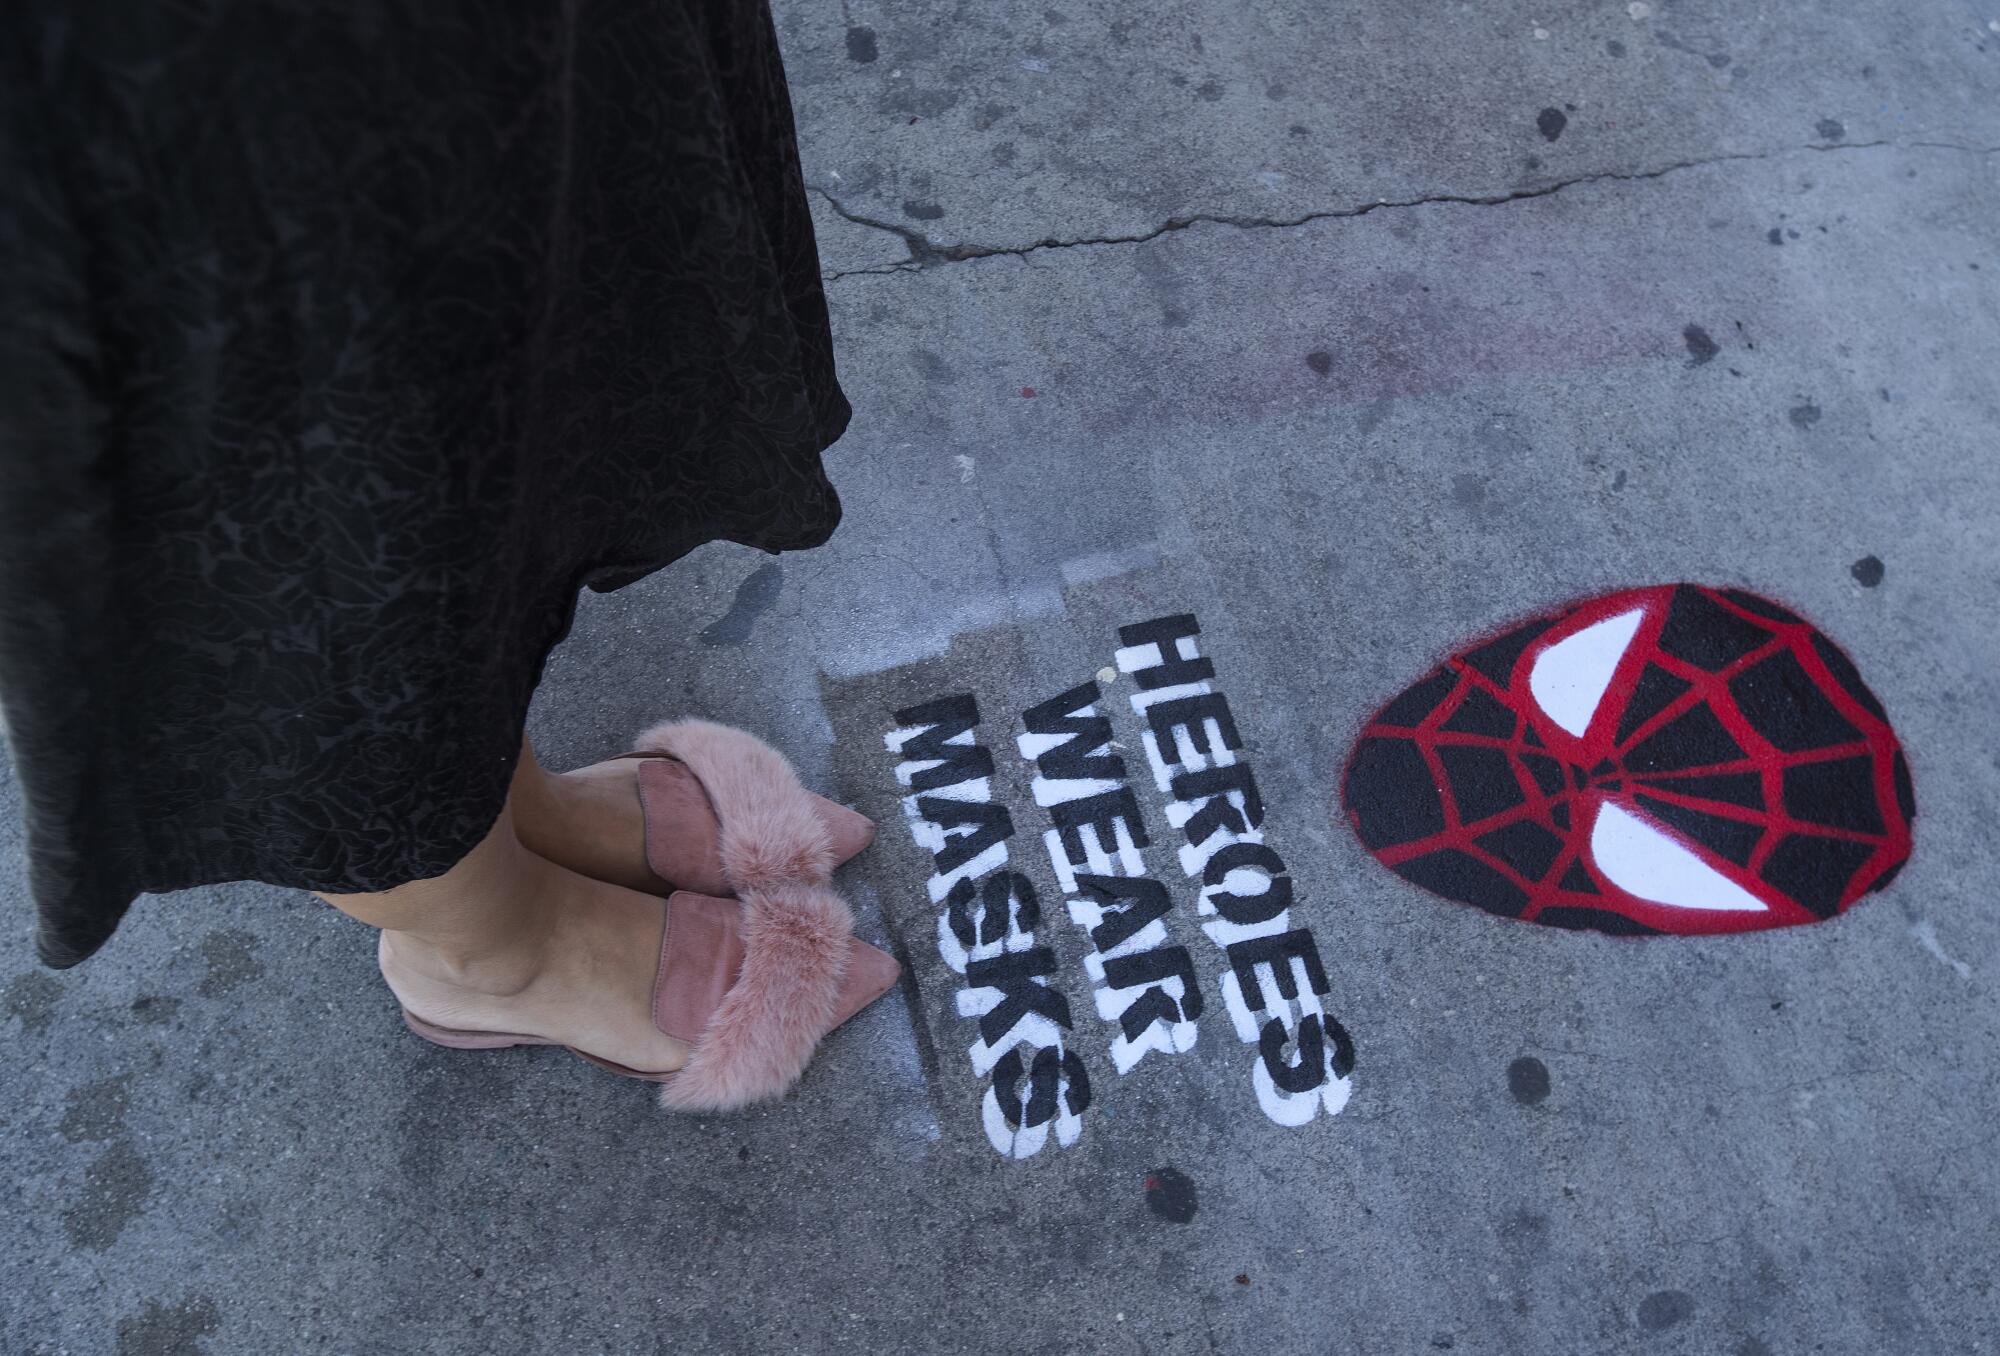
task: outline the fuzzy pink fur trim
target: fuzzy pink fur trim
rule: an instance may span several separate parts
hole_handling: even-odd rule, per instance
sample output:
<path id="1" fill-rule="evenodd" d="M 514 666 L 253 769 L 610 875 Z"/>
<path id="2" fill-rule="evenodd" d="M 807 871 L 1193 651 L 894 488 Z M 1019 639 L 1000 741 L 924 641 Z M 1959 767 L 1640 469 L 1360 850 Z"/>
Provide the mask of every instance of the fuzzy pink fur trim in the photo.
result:
<path id="1" fill-rule="evenodd" d="M 827 881 L 833 868 L 833 846 L 823 819 L 784 756 L 749 733 L 708 721 L 689 720 L 658 725 L 639 735 L 634 748 L 667 753 L 687 765 L 706 791 L 720 826 L 719 853 L 725 878 L 740 893 L 783 882 Z"/>
<path id="2" fill-rule="evenodd" d="M 661 1104 L 669 1109 L 720 1111 L 783 1095 L 802 1074 L 821 1037 L 833 1026 L 848 955 L 852 916 L 843 899 L 822 885 L 782 884 L 754 892 L 744 901 L 742 931 L 745 953 L 741 973 L 710 1019 L 686 1066 L 662 1086 Z"/>
<path id="3" fill-rule="evenodd" d="M 686 1066 L 662 1086 L 661 1105 L 676 1110 L 721 1111 L 780 1096 L 800 1077 L 819 1041 L 833 1026 L 852 933 L 852 914 L 845 901 L 825 884 L 833 866 L 833 847 L 824 823 L 785 757 L 748 733 L 707 721 L 691 720 L 658 725 L 640 736 L 634 747 L 667 753 L 685 763 L 703 785 L 720 824 L 719 853 L 724 875 L 742 901 L 743 968 L 695 1045 Z"/>

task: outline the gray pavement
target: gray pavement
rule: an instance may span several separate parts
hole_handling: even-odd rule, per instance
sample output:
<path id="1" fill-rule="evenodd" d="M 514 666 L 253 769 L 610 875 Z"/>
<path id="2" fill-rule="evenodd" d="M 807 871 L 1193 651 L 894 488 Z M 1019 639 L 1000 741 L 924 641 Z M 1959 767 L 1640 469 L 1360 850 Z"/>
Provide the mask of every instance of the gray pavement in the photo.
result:
<path id="1" fill-rule="evenodd" d="M 778 5 L 855 428 L 827 459 L 849 514 L 828 548 L 777 560 L 719 544 L 618 595 L 590 596 L 539 697 L 531 732 L 554 765 L 601 758 L 661 715 L 694 712 L 759 730 L 885 832 L 841 877 L 868 934 L 906 959 L 905 988 L 835 1035 L 784 1103 L 742 1115 L 671 1119 L 642 1090 L 549 1050 L 453 1055 L 409 1038 L 374 975 L 366 931 L 299 894 L 246 884 L 145 901 L 102 955 L 64 974 L 34 967 L 24 897 L 9 885 L 0 973 L 0 1350 L 10 1353 L 525 1352 L 1934 1353 L 2000 1350 L 2000 950 L 1991 826 L 2000 815 L 2000 5 L 1961 0 L 1740 7 L 1713 3 L 881 5 Z M 1756 589 L 1813 618 L 1853 654 L 1909 749 L 1921 812 L 1914 856 L 1896 884 L 1827 924 L 1733 937 L 1630 940 L 1523 926 L 1431 897 L 1372 861 L 1338 814 L 1335 783 L 1363 719 L 1457 644 L 1577 595 L 1677 579 Z M 1304 1109 L 1260 1096 L 1142 753 L 1118 628 L 1192 612 L 1263 796 L 1354 1064 Z M 1077 1067 L 1038 1136 L 991 1123 L 978 1043 L 897 783 L 896 711 L 963 693 L 975 697 L 1013 867 L 1033 882 Z M 1186 1050 L 1149 1052 L 1121 1074 L 1082 932 L 1065 916 L 1019 736 L 1024 710 L 1107 671 L 1103 703 L 1156 841 L 1144 853 L 1208 999 Z M 13 800 L 0 811 L 0 879 L 20 879 Z"/>

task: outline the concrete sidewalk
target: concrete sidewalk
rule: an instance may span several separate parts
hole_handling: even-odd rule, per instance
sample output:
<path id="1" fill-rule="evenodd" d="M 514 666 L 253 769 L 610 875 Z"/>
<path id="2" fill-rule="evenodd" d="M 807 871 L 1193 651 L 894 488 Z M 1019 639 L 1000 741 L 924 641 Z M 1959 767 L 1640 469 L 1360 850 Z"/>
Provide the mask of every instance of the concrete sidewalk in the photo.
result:
<path id="1" fill-rule="evenodd" d="M 146 902 L 98 959 L 60 975 L 35 968 L 17 885 L 0 970 L 0 1349 L 10 1353 L 543 1352 L 1957 1353 L 2000 1350 L 2000 877 L 1991 827 L 2000 817 L 2000 4 L 1961 0 L 1742 7 L 1707 0 L 1476 5 L 779 4 L 854 430 L 827 458 L 848 518 L 829 547 L 776 560 L 719 545 L 614 596 L 591 595 L 540 696 L 531 731 L 551 766 L 602 758 L 661 715 L 693 712 L 758 730 L 885 832 L 841 877 L 868 936 L 904 957 L 905 987 L 835 1035 L 784 1104 L 691 1120 L 553 1050 L 456 1055 L 410 1039 L 375 976 L 366 931 L 300 895 L 247 884 Z M 1585 594 L 1680 579 L 1753 590 L 1796 607 L 1853 655 L 1908 749 L 1921 815 L 1901 879 L 1827 924 L 1729 937 L 1634 940 L 1521 925 L 1431 897 L 1372 860 L 1338 811 L 1339 773 L 1368 714 L 1472 637 Z M 1230 1007 L 1143 747 L 1130 625 L 1192 613 L 1296 889 L 1288 925 L 1312 936 L 1352 1065 L 1299 1101 L 1259 1084 L 1257 1029 Z M 1142 854 L 1207 999 L 1175 1049 L 1121 1050 L 1090 939 L 1068 916 L 1024 712 L 1093 680 L 1155 841 Z M 1042 898 L 1042 971 L 1069 1018 L 1002 1067 L 932 897 L 929 829 L 904 817 L 910 732 L 972 696 L 1009 859 Z M 1009 1075 L 1049 1096 L 1038 1134 L 994 1118 L 987 1092 Z M 20 880 L 18 806 L 0 810 L 0 881 Z"/>

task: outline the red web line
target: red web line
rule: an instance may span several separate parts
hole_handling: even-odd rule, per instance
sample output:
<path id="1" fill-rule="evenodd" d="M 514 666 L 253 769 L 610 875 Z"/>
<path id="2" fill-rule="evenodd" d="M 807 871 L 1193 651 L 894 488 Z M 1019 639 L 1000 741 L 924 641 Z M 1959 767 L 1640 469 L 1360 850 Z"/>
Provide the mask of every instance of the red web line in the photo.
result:
<path id="1" fill-rule="evenodd" d="M 1786 837 L 1796 833 L 1875 845 L 1876 851 L 1849 879 L 1839 906 L 1844 907 L 1880 872 L 1884 853 L 1895 848 L 1896 833 L 1871 834 L 1798 820 L 1784 807 L 1784 773 L 1804 765 L 1866 755 L 1875 760 L 1876 803 L 1886 829 L 1900 819 L 1882 793 L 1894 747 L 1892 734 L 1883 748 L 1885 727 L 1851 699 L 1819 658 L 1810 641 L 1811 626 L 1777 621 L 1737 606 L 1709 589 L 1700 591 L 1711 602 L 1772 633 L 1774 637 L 1712 674 L 1659 651 L 1657 630 L 1644 636 L 1645 659 L 1694 684 L 1673 706 L 1687 706 L 1699 694 L 1747 757 L 1724 764 L 1674 769 L 1672 775 L 1695 776 L 1754 771 L 1760 775 L 1765 831 L 1747 863 L 1741 867 L 1633 806 L 1652 825 L 1699 854 L 1704 861 L 1766 900 L 1781 899 L 1762 879 L 1763 868 Z M 1823 694 L 1863 737 L 1842 744 L 1793 752 L 1779 749 L 1751 724 L 1728 690 L 1733 678 L 1782 652 L 1789 652 Z M 1756 811 L 1673 791 L 1660 799 L 1732 819 Z M 1668 774 L 1625 771 L 1625 781 L 1641 783 L 1649 794 L 1668 790 L 1654 779 Z M 1665 711 L 1622 744 L 1621 752 L 1635 746 L 1666 715 Z"/>
<path id="2" fill-rule="evenodd" d="M 1545 747 L 1527 744 L 1518 736 L 1502 737 L 1441 730 L 1474 691 L 1483 688 L 1497 695 L 1520 729 L 1528 728 L 1506 691 L 1498 688 L 1481 672 L 1456 657 L 1446 662 L 1457 674 L 1452 691 L 1414 728 L 1368 725 L 1363 734 L 1407 739 L 1416 744 L 1438 790 L 1446 821 L 1444 829 L 1425 838 L 1375 851 L 1378 859 L 1391 866 L 1450 847 L 1473 857 L 1517 885 L 1528 898 L 1522 917 L 1532 917 L 1553 895 L 1562 898 L 1593 899 L 1535 881 L 1480 846 L 1475 839 L 1523 820 L 1534 820 L 1558 835 L 1564 842 L 1544 879 L 1556 880 L 1581 851 L 1578 797 L 1567 776 L 1565 760 Z M 1437 750 L 1446 745 L 1490 748 L 1512 754 L 1507 769 L 1524 797 L 1521 803 L 1467 826 L 1460 813 L 1455 788 L 1445 772 Z M 1549 759 L 1564 778 L 1561 792 L 1545 793 L 1525 767 L 1528 754 Z M 1572 829 L 1566 833 L 1554 827 L 1549 813 L 1557 804 L 1569 804 Z"/>
<path id="3" fill-rule="evenodd" d="M 1458 655 L 1445 662 L 1456 677 L 1451 690 L 1414 728 L 1367 723 L 1363 736 L 1409 740 L 1416 745 L 1439 795 L 1446 827 L 1428 837 L 1375 852 L 1390 867 L 1438 851 L 1455 848 L 1515 884 L 1528 899 L 1520 916 L 1530 919 L 1553 902 L 1642 910 L 1641 922 L 1681 912 L 1637 898 L 1597 876 L 1584 855 L 1586 797 L 1573 787 L 1566 768 L 1579 760 L 1588 768 L 1609 757 L 1619 766 L 1620 790 L 1607 794 L 1726 877 L 1750 889 L 1771 908 L 1754 926 L 1818 918 L 1762 881 L 1761 871 L 1778 844 L 1794 832 L 1871 845 L 1877 850 L 1852 875 L 1838 907 L 1844 908 L 1875 879 L 1891 854 L 1907 855 L 1908 829 L 1894 796 L 1892 759 L 1899 746 L 1886 722 L 1872 715 L 1837 681 L 1811 644 L 1811 625 L 1768 618 L 1704 589 L 1706 599 L 1771 634 L 1771 638 L 1713 673 L 1677 659 L 1658 648 L 1671 590 L 1661 588 L 1632 600 L 1647 613 L 1618 667 L 1590 728 L 1572 751 L 1524 742 L 1520 734 L 1538 723 L 1534 710 L 1512 684 L 1502 687 Z M 1794 752 L 1779 750 L 1750 724 L 1727 689 L 1732 678 L 1782 652 L 1789 652 L 1862 738 L 1837 745 Z M 1783 805 L 1783 774 L 1801 765 L 1864 756 L 1873 759 L 1875 798 L 1887 832 L 1875 834 L 1796 820 Z M 1623 755 L 1704 701 L 1745 756 L 1725 762 L 1650 772 L 1624 767 Z M 1502 753 L 1523 800 L 1506 810 L 1467 825 L 1438 752 L 1445 746 L 1489 748 Z M 1755 827 L 1762 832 L 1748 866 L 1740 866 L 1646 812 L 1634 799 L 1641 791 L 1662 801 Z M 1563 844 L 1540 881 L 1530 880 L 1474 840 L 1525 819 L 1559 834 Z M 1610 734 L 1649 662 L 1690 686 L 1622 740 Z M 1485 691 L 1517 718 L 1516 735 L 1505 737 L 1443 730 L 1474 691 Z M 1758 810 L 1672 787 L 1675 779 L 1746 773 L 1758 775 L 1764 806 Z M 1565 775 L 1557 792 L 1545 793 L 1526 765 L 1529 757 L 1548 757 Z M 1566 891 L 1557 882 L 1581 858 L 1602 894 Z M 1556 829 L 1551 813 L 1558 804 L 1570 807 L 1570 829 Z"/>

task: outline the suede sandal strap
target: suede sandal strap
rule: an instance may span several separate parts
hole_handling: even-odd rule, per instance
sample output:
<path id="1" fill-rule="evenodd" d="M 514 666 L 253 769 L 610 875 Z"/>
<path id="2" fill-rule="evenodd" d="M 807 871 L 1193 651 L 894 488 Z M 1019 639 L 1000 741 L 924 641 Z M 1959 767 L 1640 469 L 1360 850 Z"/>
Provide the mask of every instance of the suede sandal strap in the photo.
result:
<path id="1" fill-rule="evenodd" d="M 694 773 L 685 764 L 667 755 L 650 756 L 635 769 L 642 812 L 646 861 L 653 874 L 672 886 L 708 895 L 727 895 L 734 892 L 720 856 L 722 829 L 712 803 Z"/>
<path id="2" fill-rule="evenodd" d="M 737 921 L 741 907 L 735 902 L 682 891 L 668 898 L 651 1014 L 654 1027 L 662 1033 L 693 1045 L 701 1039 L 709 1022 L 742 971 L 744 949 Z"/>

